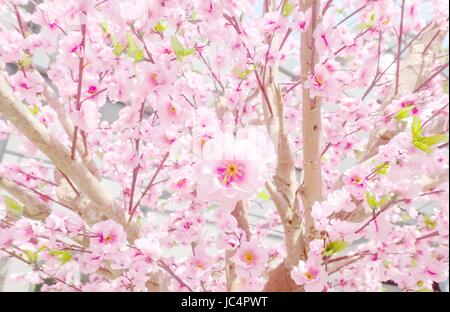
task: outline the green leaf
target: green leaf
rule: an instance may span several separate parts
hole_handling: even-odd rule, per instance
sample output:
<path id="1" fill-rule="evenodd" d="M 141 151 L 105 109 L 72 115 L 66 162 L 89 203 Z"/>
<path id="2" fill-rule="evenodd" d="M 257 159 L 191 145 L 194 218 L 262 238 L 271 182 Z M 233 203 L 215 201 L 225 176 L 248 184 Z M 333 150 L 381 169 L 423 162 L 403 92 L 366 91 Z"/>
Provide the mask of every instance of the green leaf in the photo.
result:
<path id="1" fill-rule="evenodd" d="M 66 250 L 58 250 L 52 249 L 54 250 L 50 250 L 49 253 L 56 258 L 63 264 L 64 264 L 72 260 L 72 253 Z"/>
<path id="2" fill-rule="evenodd" d="M 386 175 L 390 167 L 390 164 L 388 163 L 381 163 L 383 164 L 379 164 L 375 169 L 376 172 L 383 175 Z"/>
<path id="3" fill-rule="evenodd" d="M 38 115 L 40 111 L 39 108 L 39 106 L 38 105 L 34 105 L 32 106 L 28 106 L 28 109 L 33 115 L 34 116 Z"/>
<path id="4" fill-rule="evenodd" d="M 378 209 L 380 205 L 374 194 L 368 191 L 365 192 L 365 197 L 368 204 L 370 208 L 374 210 Z"/>
<path id="5" fill-rule="evenodd" d="M 282 8 L 282 15 L 286 17 L 290 16 L 293 11 L 295 7 L 295 4 L 288 2 L 290 1 L 285 1 Z"/>
<path id="6" fill-rule="evenodd" d="M 176 36 L 172 36 L 171 39 L 171 46 L 173 50 L 177 57 L 178 62 L 179 61 L 182 61 L 184 57 L 194 54 L 195 50 L 194 48 L 185 48 Z"/>
<path id="7" fill-rule="evenodd" d="M 382 206 L 387 202 L 390 200 L 391 200 L 392 196 L 390 195 L 385 195 L 387 196 L 383 196 L 378 202 L 378 205 L 381 207 Z"/>
<path id="8" fill-rule="evenodd" d="M 187 48 L 183 50 L 181 54 L 182 57 L 188 56 L 194 54 L 195 50 L 194 48 Z"/>
<path id="9" fill-rule="evenodd" d="M 413 120 L 411 128 L 411 130 L 413 137 L 414 138 L 416 139 L 421 138 L 421 133 L 422 127 L 420 119 L 418 117 L 414 117 Z"/>
<path id="10" fill-rule="evenodd" d="M 395 117 L 397 121 L 400 121 L 408 117 L 411 111 L 414 107 L 413 105 L 409 106 L 408 106 L 402 109 L 397 113 L 396 117 Z"/>
<path id="11" fill-rule="evenodd" d="M 182 44 L 176 36 L 172 36 L 171 39 L 171 45 L 172 49 L 177 56 L 184 50 L 184 46 Z"/>
<path id="12" fill-rule="evenodd" d="M 195 22 L 199 20 L 200 18 L 199 14 L 194 9 L 192 12 L 191 10 L 190 20 L 191 22 Z"/>
<path id="13" fill-rule="evenodd" d="M 361 31 L 372 28 L 373 26 L 373 24 L 365 23 L 360 23 L 362 24 L 358 24 L 356 27 L 356 29 Z"/>
<path id="14" fill-rule="evenodd" d="M 430 147 L 422 142 L 418 140 L 412 142 L 413 146 L 414 146 L 420 150 L 421 150 L 427 153 L 431 153 L 432 151 Z"/>
<path id="15" fill-rule="evenodd" d="M 270 195 L 264 191 L 262 191 L 258 193 L 258 197 L 263 200 L 266 201 L 270 200 Z"/>
<path id="16" fill-rule="evenodd" d="M 144 50 L 140 48 L 139 47 L 134 40 L 132 34 L 127 32 L 126 36 L 127 40 L 127 55 L 132 58 L 133 58 L 135 63 L 138 63 L 144 59 Z"/>
<path id="17" fill-rule="evenodd" d="M 256 66 L 254 64 L 251 68 L 247 68 L 247 69 L 241 71 L 238 67 L 234 67 L 232 71 L 233 74 L 237 77 L 242 80 L 245 80 L 256 68 Z"/>
<path id="18" fill-rule="evenodd" d="M 31 58 L 30 54 L 26 53 L 23 58 L 19 62 L 20 67 L 24 68 L 22 69 L 27 69 L 30 65 L 32 62 L 32 56 Z"/>
<path id="19" fill-rule="evenodd" d="M 429 146 L 432 146 L 436 144 L 440 143 L 447 140 L 448 139 L 446 134 L 439 134 L 430 136 L 426 137 L 423 137 L 421 141 L 424 145 L 425 144 Z"/>
<path id="20" fill-rule="evenodd" d="M 424 215 L 423 219 L 424 221 L 424 223 L 428 229 L 432 230 L 432 229 L 436 228 L 437 224 L 437 222 L 431 219 L 428 215 Z"/>
<path id="21" fill-rule="evenodd" d="M 449 94 L 449 82 L 447 79 L 444 83 L 444 88 L 443 86 L 444 92 L 444 93 Z"/>
<path id="22" fill-rule="evenodd" d="M 35 263 L 37 260 L 38 252 L 34 252 L 30 250 L 26 250 L 28 249 L 24 250 L 25 256 L 26 256 L 26 260 L 31 263 Z"/>
<path id="23" fill-rule="evenodd" d="M 102 21 L 100 25 L 102 29 L 102 30 L 105 34 L 109 34 L 109 26 L 107 21 Z"/>
<path id="24" fill-rule="evenodd" d="M 334 241 L 327 244 L 322 254 L 327 257 L 339 252 L 345 249 L 348 245 L 345 241 L 339 240 L 335 241 Z"/>
<path id="25" fill-rule="evenodd" d="M 121 42 L 114 38 L 112 39 L 113 47 L 113 54 L 118 57 L 123 53 L 124 49 L 123 44 L 122 46 Z"/>
<path id="26" fill-rule="evenodd" d="M 165 30 L 167 27 L 165 23 L 161 20 L 154 26 L 153 30 L 158 33 L 162 34 Z"/>
<path id="27" fill-rule="evenodd" d="M 30 250 L 24 250 L 26 257 L 27 260 L 31 263 L 36 263 L 36 262 L 38 258 L 38 254 L 42 251 L 48 248 L 44 245 L 38 249 L 38 250 L 34 252 Z"/>
<path id="28" fill-rule="evenodd" d="M 14 199 L 13 198 L 6 195 L 4 195 L 3 197 L 4 203 L 5 201 L 7 211 L 13 214 L 18 217 L 21 217 L 23 214 L 23 206 L 20 204 Z"/>

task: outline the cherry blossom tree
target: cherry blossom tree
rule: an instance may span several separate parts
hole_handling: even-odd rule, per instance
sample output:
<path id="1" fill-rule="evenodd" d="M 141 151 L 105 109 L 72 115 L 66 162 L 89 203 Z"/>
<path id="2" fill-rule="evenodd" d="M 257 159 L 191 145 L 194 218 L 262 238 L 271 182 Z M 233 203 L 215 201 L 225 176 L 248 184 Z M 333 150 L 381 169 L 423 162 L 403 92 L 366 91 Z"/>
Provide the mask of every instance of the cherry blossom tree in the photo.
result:
<path id="1" fill-rule="evenodd" d="M 31 266 L 24 279 L 48 291 L 379 291 L 388 283 L 404 291 L 433 291 L 448 278 L 449 236 L 448 171 L 448 51 L 447 47 L 448 4 L 437 0 L 298 0 L 1 0 L 0 61 L 0 136 L 20 141 L 24 162 L 0 165 L 0 257 L 12 257 Z M 115 121 L 104 120 L 103 111 L 109 104 L 120 109 Z M 284 241 L 268 242 L 270 231 L 281 231 Z M 265 217 L 250 223 L 248 210 L 256 210 Z M 50 61 L 45 68 L 36 65 L 38 53 Z M 155 216 L 163 212 L 169 216 L 163 222 Z"/>

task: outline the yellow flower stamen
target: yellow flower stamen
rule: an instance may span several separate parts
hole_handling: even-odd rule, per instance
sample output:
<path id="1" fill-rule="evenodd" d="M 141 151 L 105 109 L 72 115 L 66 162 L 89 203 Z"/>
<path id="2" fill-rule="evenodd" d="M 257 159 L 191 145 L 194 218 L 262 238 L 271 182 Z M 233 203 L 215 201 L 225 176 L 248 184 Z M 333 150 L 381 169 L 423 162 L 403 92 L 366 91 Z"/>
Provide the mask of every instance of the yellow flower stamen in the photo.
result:
<path id="1" fill-rule="evenodd" d="M 245 251 L 243 255 L 243 258 L 244 262 L 248 264 L 252 264 L 254 261 L 255 256 L 254 255 L 251 251 Z"/>

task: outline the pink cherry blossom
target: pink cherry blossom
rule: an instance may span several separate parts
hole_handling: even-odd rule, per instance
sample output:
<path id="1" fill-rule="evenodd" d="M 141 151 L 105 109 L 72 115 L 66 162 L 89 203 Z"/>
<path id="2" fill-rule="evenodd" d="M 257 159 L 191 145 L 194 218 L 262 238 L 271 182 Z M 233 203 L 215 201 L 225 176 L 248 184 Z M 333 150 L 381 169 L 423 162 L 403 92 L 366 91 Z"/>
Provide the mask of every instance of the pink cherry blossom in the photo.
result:
<path id="1" fill-rule="evenodd" d="M 257 241 L 253 240 L 249 242 L 245 241 L 241 243 L 234 257 L 235 262 L 238 266 L 240 273 L 245 274 L 251 272 L 257 274 L 263 270 L 266 263 L 268 259 L 268 253 Z"/>
<path id="2" fill-rule="evenodd" d="M 323 291 L 327 280 L 327 274 L 323 267 L 314 263 L 311 261 L 306 262 L 300 261 L 298 265 L 291 271 L 291 276 L 298 285 L 302 285 L 305 289 L 305 291 L 316 292 Z"/>
<path id="3" fill-rule="evenodd" d="M 212 140 L 207 141 L 202 150 L 203 158 L 197 169 L 197 183 L 199 187 L 198 194 L 201 199 L 208 201 L 212 199 L 220 204 L 223 209 L 228 210 L 232 210 L 236 202 L 241 199 L 248 199 L 254 196 L 257 189 L 263 185 L 264 178 L 270 173 L 270 163 L 265 163 L 268 159 L 260 158 L 256 145 L 247 139 L 237 140 L 227 133 Z"/>
<path id="4" fill-rule="evenodd" d="M 93 247 L 98 247 L 102 249 L 111 249 L 120 248 L 124 244 L 126 239 L 126 235 L 124 231 L 123 232 L 123 227 L 112 220 L 107 220 L 93 225 L 92 230 L 92 238 L 89 240 Z"/>
<path id="5" fill-rule="evenodd" d="M 314 74 L 310 75 L 306 83 L 306 87 L 309 89 L 311 98 L 318 96 L 334 97 L 337 93 L 338 89 L 338 85 L 336 80 L 332 73 L 330 73 L 326 67 L 321 65 L 316 66 Z"/>

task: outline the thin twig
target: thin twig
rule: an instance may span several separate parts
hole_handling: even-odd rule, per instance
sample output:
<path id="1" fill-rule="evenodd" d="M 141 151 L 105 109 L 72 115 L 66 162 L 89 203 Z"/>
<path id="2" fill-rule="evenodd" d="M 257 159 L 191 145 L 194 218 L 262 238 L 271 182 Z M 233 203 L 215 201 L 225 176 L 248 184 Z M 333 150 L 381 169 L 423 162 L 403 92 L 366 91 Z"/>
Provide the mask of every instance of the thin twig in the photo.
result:
<path id="1" fill-rule="evenodd" d="M 143 198 L 154 184 L 153 182 L 154 182 L 156 178 L 163 166 L 169 155 L 169 152 L 166 152 L 158 167 L 147 186 L 143 193 L 142 192 L 141 196 L 134 206 L 130 213 L 129 219 L 128 222 L 130 222 L 131 221 L 134 214 Z"/>
<path id="2" fill-rule="evenodd" d="M 182 286 L 186 288 L 191 292 L 193 292 L 193 289 L 184 282 L 181 278 L 176 275 L 170 267 L 161 260 L 158 261 L 158 266 L 162 268 L 166 271 Z"/>
<path id="3" fill-rule="evenodd" d="M 76 99 L 76 110 L 80 112 L 81 106 L 81 96 L 82 86 L 84 67 L 85 46 L 86 38 L 86 24 L 82 24 L 81 27 L 81 35 L 82 37 L 80 45 L 81 49 L 81 54 L 79 57 L 79 70 L 77 90 Z M 75 126 L 73 137 L 71 152 L 71 156 L 72 160 L 75 160 L 75 157 L 78 133 L 78 126 Z"/>
<path id="4" fill-rule="evenodd" d="M 402 0 L 402 4 L 401 9 L 402 7 L 401 15 L 400 26 L 398 39 L 397 48 L 397 56 L 398 54 L 397 60 L 395 87 L 394 95 L 397 95 L 399 86 L 400 76 L 400 64 L 401 60 L 400 56 L 401 50 L 402 41 L 403 33 L 403 25 L 405 6 L 405 0 Z"/>

